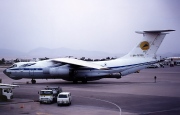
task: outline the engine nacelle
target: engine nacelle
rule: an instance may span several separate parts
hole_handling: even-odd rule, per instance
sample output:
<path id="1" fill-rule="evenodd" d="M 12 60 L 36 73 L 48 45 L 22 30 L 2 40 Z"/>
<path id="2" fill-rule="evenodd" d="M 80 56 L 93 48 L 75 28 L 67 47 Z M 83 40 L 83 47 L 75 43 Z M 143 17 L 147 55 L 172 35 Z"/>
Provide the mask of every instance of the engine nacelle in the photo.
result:
<path id="1" fill-rule="evenodd" d="M 43 68 L 43 73 L 46 74 L 50 74 L 50 67 L 45 67 L 47 68 Z"/>
<path id="2" fill-rule="evenodd" d="M 111 76 L 111 78 L 117 78 L 117 79 L 121 78 L 121 73 L 113 73 L 109 76 Z"/>
<path id="3" fill-rule="evenodd" d="M 50 75 L 53 76 L 69 76 L 69 72 L 70 72 L 69 68 L 59 67 L 53 67 L 55 68 L 50 68 L 49 71 Z"/>

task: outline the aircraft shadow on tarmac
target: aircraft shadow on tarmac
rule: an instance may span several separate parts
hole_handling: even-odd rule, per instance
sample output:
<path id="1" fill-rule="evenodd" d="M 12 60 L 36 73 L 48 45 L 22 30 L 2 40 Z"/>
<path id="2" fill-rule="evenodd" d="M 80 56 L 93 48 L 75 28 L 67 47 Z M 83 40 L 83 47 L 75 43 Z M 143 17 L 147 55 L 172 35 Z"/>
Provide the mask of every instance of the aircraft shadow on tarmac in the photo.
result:
<path id="1" fill-rule="evenodd" d="M 79 82 L 75 84 L 71 82 L 63 81 L 49 81 L 51 82 L 47 81 L 49 82 L 40 82 L 38 83 L 37 81 L 36 85 L 48 85 L 46 84 L 50 85 L 48 84 L 55 85 L 66 85 L 64 86 L 69 85 L 74 85 L 78 86 L 85 85 L 105 85 L 103 84 L 110 85 L 127 85 L 130 84 L 128 85 L 133 84 L 144 84 L 149 83 L 147 84 L 151 83 L 155 83 L 153 81 L 151 82 L 129 82 L 125 81 L 127 82 L 122 82 L 108 81 L 91 81 L 85 84 L 81 82 Z M 25 82 L 15 82 L 12 84 L 21 85 L 25 85 L 28 83 Z M 35 85 L 33 84 L 29 83 L 27 84 L 30 85 Z"/>

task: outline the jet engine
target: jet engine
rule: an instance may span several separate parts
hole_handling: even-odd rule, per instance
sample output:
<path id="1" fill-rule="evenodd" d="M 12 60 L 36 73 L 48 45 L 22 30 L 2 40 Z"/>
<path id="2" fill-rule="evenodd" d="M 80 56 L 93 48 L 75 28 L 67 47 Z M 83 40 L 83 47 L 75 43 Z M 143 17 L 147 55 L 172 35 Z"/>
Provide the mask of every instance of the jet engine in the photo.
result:
<path id="1" fill-rule="evenodd" d="M 121 73 L 112 73 L 111 75 L 110 73 L 110 78 L 115 78 L 120 79 L 121 77 Z"/>
<path id="2" fill-rule="evenodd" d="M 51 67 L 49 68 L 44 68 L 43 71 L 44 74 L 50 74 L 52 76 L 69 76 L 69 71 L 70 73 L 69 68 L 63 67 Z"/>
<path id="3" fill-rule="evenodd" d="M 49 71 L 50 75 L 53 76 L 60 76 L 58 75 L 63 76 L 69 76 L 70 71 L 69 68 L 59 67 L 53 67 L 55 68 L 50 68 Z"/>

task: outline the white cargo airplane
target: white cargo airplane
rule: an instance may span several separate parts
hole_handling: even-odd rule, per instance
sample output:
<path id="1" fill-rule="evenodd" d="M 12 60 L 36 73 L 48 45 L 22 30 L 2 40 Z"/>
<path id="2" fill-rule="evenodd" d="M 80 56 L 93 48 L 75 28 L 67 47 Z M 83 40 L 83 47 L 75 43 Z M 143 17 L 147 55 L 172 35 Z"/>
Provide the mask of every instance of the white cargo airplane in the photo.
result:
<path id="1" fill-rule="evenodd" d="M 12 66 L 8 68 L 3 71 L 4 73 L 5 74 L 11 78 L 16 80 L 24 78 L 32 79 L 31 81 L 34 85 L 36 82 L 35 78 L 36 79 L 61 79 L 69 81 L 73 81 L 73 83 L 77 83 L 78 81 L 82 81 L 83 83 L 87 83 L 87 81 L 100 80 L 98 79 L 107 78 L 121 78 L 121 77 L 135 72 L 142 69 L 146 68 L 147 66 L 158 62 L 156 58 L 156 53 L 166 34 L 171 31 L 176 31 L 174 30 L 155 30 L 153 31 L 138 31 L 135 33 L 143 34 L 143 39 L 139 42 L 135 48 L 126 55 L 120 58 L 112 60 L 106 61 L 101 61 L 89 62 L 71 58 L 58 58 L 35 62 L 21 62 L 13 64 Z"/>

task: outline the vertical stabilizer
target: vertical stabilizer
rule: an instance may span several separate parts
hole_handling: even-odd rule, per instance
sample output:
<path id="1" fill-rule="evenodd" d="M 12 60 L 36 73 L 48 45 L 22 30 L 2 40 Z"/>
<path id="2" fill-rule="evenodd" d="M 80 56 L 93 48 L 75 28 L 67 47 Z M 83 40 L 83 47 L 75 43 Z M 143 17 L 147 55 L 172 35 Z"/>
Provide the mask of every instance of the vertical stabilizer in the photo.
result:
<path id="1" fill-rule="evenodd" d="M 125 57 L 150 57 L 154 58 L 156 57 L 156 53 L 163 40 L 166 35 L 167 34 L 169 34 L 166 32 L 174 31 L 176 30 L 156 30 L 154 31 L 136 31 L 136 33 L 143 34 L 143 38 L 133 50 L 128 53 Z"/>

